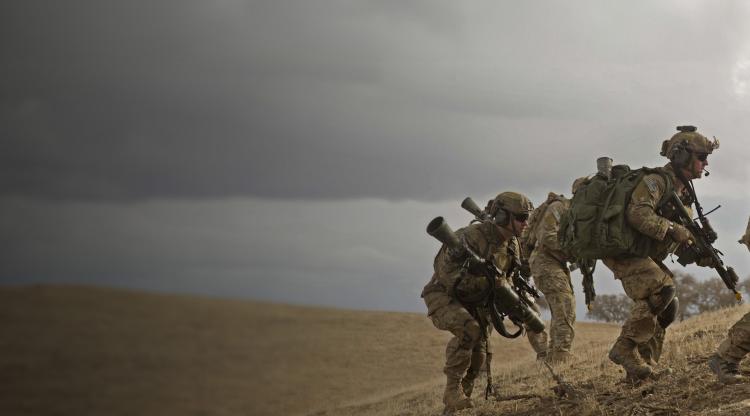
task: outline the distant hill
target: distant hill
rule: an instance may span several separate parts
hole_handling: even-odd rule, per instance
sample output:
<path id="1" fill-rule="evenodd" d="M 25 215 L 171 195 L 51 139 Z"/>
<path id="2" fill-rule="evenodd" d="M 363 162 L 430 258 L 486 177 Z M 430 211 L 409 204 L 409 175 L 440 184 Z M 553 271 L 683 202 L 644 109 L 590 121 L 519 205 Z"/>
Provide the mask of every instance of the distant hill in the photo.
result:
<path id="1" fill-rule="evenodd" d="M 177 295 L 165 295 L 96 287 L 44 285 L 0 288 L 0 415 L 281 415 L 315 413 L 322 414 L 397 414 L 409 409 L 410 414 L 432 414 L 439 408 L 444 350 L 449 333 L 437 331 L 423 314 L 326 309 Z M 535 371 L 534 356 L 525 339 L 505 340 L 493 334 L 496 378 L 504 385 L 512 380 L 517 390 L 519 379 L 541 393 L 550 385 L 546 375 Z M 605 347 L 617 336 L 618 328 L 613 325 L 581 323 L 575 345 L 581 363 L 594 364 L 596 373 Z"/>

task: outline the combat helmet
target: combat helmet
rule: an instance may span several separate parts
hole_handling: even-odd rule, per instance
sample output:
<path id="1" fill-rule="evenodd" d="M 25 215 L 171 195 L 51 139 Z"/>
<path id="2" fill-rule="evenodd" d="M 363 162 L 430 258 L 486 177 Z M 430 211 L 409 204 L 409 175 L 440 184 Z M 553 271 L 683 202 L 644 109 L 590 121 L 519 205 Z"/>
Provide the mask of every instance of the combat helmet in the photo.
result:
<path id="1" fill-rule="evenodd" d="M 677 126 L 678 133 L 674 134 L 670 139 L 663 141 L 660 155 L 667 157 L 676 165 L 685 166 L 689 161 L 692 154 L 711 154 L 714 150 L 719 148 L 719 141 L 715 138 L 710 140 L 698 132 L 696 126 Z"/>
<path id="2" fill-rule="evenodd" d="M 509 214 L 518 215 L 530 214 L 533 209 L 533 205 L 529 199 L 529 198 L 522 194 L 510 191 L 499 193 L 490 203 L 488 213 L 495 218 L 495 222 L 501 225 L 507 225 L 509 221 Z"/>

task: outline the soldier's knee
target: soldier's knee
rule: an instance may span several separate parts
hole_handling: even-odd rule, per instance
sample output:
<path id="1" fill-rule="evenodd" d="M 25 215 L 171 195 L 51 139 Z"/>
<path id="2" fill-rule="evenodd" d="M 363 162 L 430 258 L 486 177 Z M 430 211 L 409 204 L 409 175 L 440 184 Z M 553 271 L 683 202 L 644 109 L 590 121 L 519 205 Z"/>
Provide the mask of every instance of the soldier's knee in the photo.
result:
<path id="1" fill-rule="evenodd" d="M 650 295 L 646 300 L 652 313 L 655 315 L 659 315 L 667 309 L 672 303 L 675 298 L 676 291 L 674 286 L 664 286 L 658 291 Z"/>
<path id="2" fill-rule="evenodd" d="M 657 316 L 657 320 L 662 329 L 666 329 L 671 323 L 675 321 L 678 312 L 679 306 L 679 299 L 676 297 L 674 297 L 667 307 Z"/>
<path id="3" fill-rule="evenodd" d="M 461 338 L 459 342 L 459 348 L 467 349 L 471 350 L 478 343 L 481 338 L 481 328 L 478 323 L 474 320 L 468 320 L 464 325 Z"/>

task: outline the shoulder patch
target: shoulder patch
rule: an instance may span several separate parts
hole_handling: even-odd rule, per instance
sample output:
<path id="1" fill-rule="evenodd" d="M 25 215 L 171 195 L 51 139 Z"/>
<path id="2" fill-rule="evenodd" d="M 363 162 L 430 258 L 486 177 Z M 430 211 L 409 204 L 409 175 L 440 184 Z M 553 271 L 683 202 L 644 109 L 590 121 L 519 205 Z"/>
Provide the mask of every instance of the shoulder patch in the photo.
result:
<path id="1" fill-rule="evenodd" d="M 647 176 L 643 178 L 646 185 L 651 193 L 655 193 L 659 192 L 660 185 L 657 181 L 653 176 Z"/>

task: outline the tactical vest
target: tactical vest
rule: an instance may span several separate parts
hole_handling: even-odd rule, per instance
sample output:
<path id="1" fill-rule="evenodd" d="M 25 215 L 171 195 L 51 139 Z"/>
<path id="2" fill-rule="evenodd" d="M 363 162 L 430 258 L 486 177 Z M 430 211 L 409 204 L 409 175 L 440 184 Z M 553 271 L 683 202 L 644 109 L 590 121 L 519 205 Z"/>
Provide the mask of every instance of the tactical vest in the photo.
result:
<path id="1" fill-rule="evenodd" d="M 646 174 L 658 173 L 665 179 L 666 189 L 657 206 L 657 211 L 667 203 L 674 189 L 671 177 L 663 168 L 643 168 L 632 171 L 626 164 L 613 167 L 611 179 L 597 175 L 586 182 L 579 188 L 571 200 L 569 209 L 562 215 L 558 237 L 561 249 L 572 258 L 588 260 L 623 257 L 647 257 L 656 241 L 639 232 L 628 223 L 626 216 L 627 208 L 634 189 L 641 181 Z"/>

